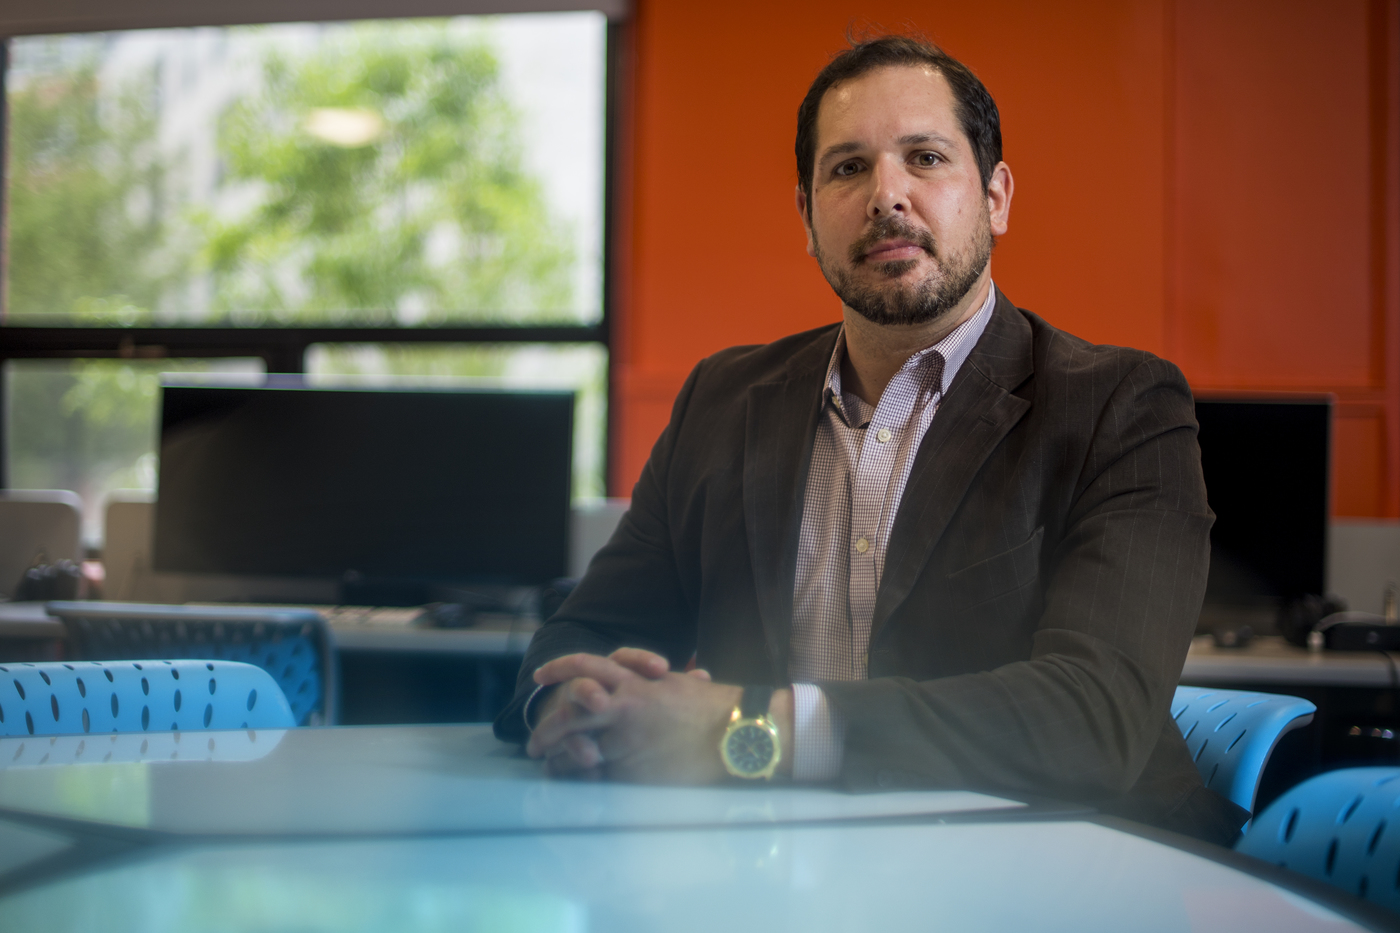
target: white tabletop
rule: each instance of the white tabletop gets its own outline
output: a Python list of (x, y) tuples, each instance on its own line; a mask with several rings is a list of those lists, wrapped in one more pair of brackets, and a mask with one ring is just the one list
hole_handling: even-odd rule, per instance
[(915, 791), (861, 795), (773, 784), (693, 788), (548, 780), (537, 763), (493, 738), (487, 725), (464, 726), (358, 727), (261, 731), (168, 733), (0, 739), (0, 812), (93, 821), (130, 828), (189, 835), (337, 835), (505, 832), (671, 826), (730, 826), (739, 824), (902, 817), (947, 817), (975, 812), (1025, 809), (1023, 803), (967, 791)]
[(681, 788), (551, 781), (480, 726), (307, 729), (280, 732), (194, 733), (0, 740), (0, 929), (62, 931), (394, 931), (520, 930), (524, 931), (799, 930), (808, 933), (873, 929), (1133, 931), (1344, 931), (1365, 929), (1326, 906), (1211, 858), (1090, 820), (1079, 810), (1037, 806), (961, 790), (860, 795), (788, 786)]
[(643, 831), (508, 834), (489, 836), (171, 847), (0, 897), (0, 927), (17, 930), (159, 933), (194, 930), (403, 931), (659, 931), (788, 930), (818, 933), (875, 930), (1024, 931), (1190, 933), (1334, 933), (1364, 929), (1331, 910), (1248, 874), (1177, 849), (1092, 823), (1075, 821), (936, 825), (821, 824)]

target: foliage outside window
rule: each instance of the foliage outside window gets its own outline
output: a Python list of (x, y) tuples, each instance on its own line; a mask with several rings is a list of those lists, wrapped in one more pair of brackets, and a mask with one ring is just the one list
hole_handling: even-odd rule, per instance
[[(8, 323), (298, 323), (585, 322), (598, 319), (601, 166), (598, 140), (538, 138), (544, 128), (515, 102), (502, 60), (531, 75), (531, 29), (569, 27), (578, 43), (590, 43), (600, 79), (601, 25), (592, 14), (572, 14), (563, 23), (539, 16), (503, 25), (469, 19), (187, 30), (14, 40), (8, 85), (11, 141)], [(601, 120), (601, 87), (558, 87), (574, 108)], [(563, 211), (558, 175), (595, 195)], [(570, 153), (550, 163), (540, 150)]]
[[(4, 326), (381, 326), (593, 324), (602, 318), (602, 164), (604, 21), (597, 13), (165, 30), (11, 39), (6, 87), (8, 110), (8, 260)], [(151, 486), (158, 372), (206, 368), (203, 362), (11, 361), (4, 364), (7, 485), (73, 488), (88, 498), (114, 488)], [(313, 351), (306, 362), (313, 372), (488, 378), (514, 385), (566, 386), (580, 391), (577, 494), (601, 493), (606, 351), (603, 347), (339, 345)]]

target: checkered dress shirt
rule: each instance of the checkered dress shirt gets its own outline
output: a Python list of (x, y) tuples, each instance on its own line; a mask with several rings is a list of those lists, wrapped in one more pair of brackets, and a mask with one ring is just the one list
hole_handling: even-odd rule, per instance
[(873, 613), (889, 538), (920, 442), (931, 424), (946, 390), (985, 328), (996, 302), (994, 287), (979, 310), (938, 343), (911, 356), (890, 381), (875, 407), (841, 388), (841, 366), (846, 350), (844, 330), (840, 333), (828, 367), (806, 489), (795, 580), (789, 675), (794, 684), (795, 718), (794, 779), (811, 781), (830, 780), (840, 772), (845, 728), (815, 682), (865, 679), (868, 675), (868, 646)]

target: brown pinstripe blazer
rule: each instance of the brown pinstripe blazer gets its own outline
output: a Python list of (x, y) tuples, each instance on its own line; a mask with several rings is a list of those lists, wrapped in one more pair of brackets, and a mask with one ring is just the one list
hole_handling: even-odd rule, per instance
[[(918, 452), (892, 533), (874, 614), (867, 681), (821, 684), (848, 723), (841, 781), (850, 788), (958, 786), (1069, 799), (1205, 838), (1228, 840), (1246, 818), (1243, 811), (1204, 788), (1168, 711), (1205, 590), (1212, 514), (1206, 505), (1191, 394), (1178, 368), (1146, 352), (1086, 343), (1015, 307), (999, 292), (993, 318), (949, 390)], [(532, 687), (530, 672), (549, 658), (576, 651), (606, 653), (623, 644), (652, 648), (681, 667), (692, 655), (721, 682), (785, 684), (802, 502), (825, 372), (838, 329), (832, 325), (765, 345), (727, 349), (701, 362), (689, 376), (634, 491), (631, 509), (561, 610), (535, 635), (523, 665), (515, 699), (496, 722), (498, 737), (523, 740), (522, 703)]]

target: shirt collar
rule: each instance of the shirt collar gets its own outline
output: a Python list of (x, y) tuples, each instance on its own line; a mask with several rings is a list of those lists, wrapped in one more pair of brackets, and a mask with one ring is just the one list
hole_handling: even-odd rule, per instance
[[(937, 354), (943, 364), (938, 394), (945, 394), (961, 366), (965, 362), (987, 325), (995, 306), (997, 291), (993, 282), (986, 299), (976, 313), (961, 324), (937, 343), (914, 353), (901, 367), (901, 371), (913, 366), (922, 366), (929, 362), (932, 355)], [(823, 393), (823, 404), (832, 401), (841, 408), (841, 366), (846, 350), (844, 324), (839, 331), (826, 374)]]

